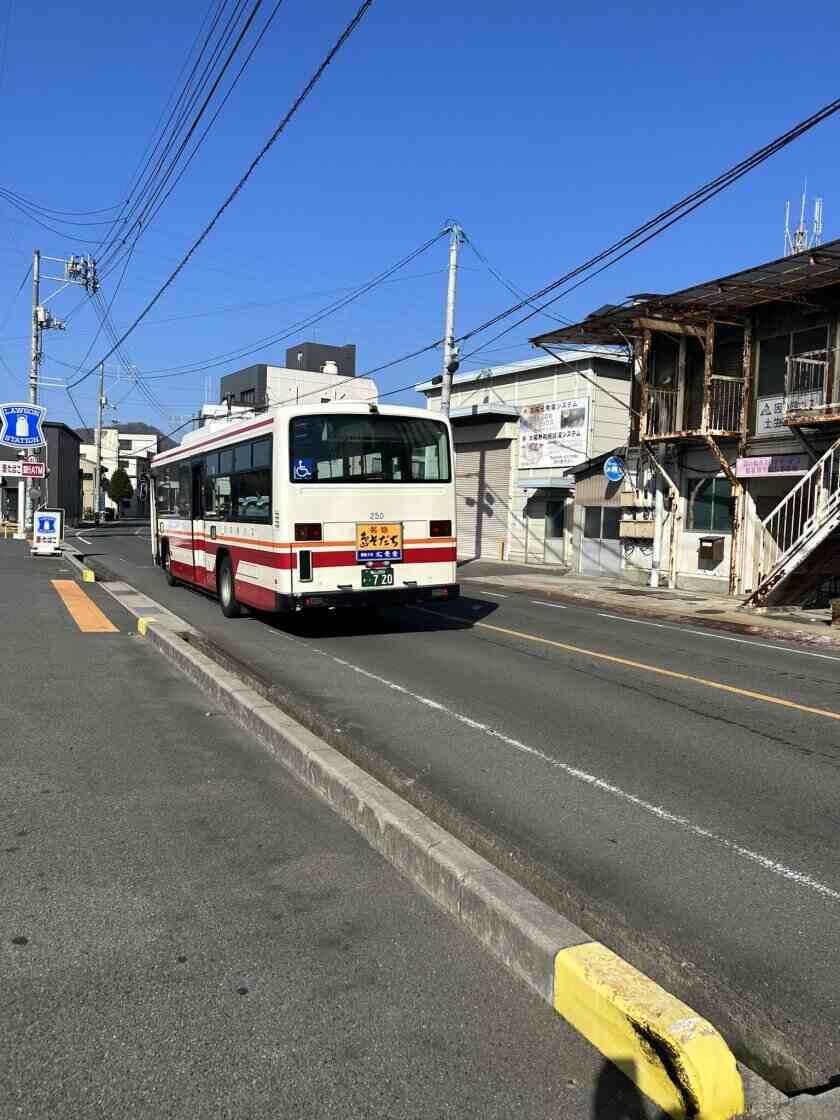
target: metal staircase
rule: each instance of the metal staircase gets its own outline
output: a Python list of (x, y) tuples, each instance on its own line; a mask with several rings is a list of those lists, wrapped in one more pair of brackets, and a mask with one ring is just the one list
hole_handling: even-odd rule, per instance
[(758, 584), (745, 603), (750, 606), (761, 606), (782, 601), (785, 597), (785, 589), (792, 589), (794, 573), (807, 574), (813, 582), (823, 574), (814, 554), (840, 525), (840, 439), (838, 439), (779, 503), (761, 524)]

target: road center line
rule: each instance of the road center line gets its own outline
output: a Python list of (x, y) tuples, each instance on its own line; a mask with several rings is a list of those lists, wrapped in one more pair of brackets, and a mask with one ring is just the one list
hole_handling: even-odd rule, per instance
[(600, 617), (623, 622), (660, 628), (680, 633), (685, 633), (712, 639), (727, 641), (774, 650), (781, 652), (813, 657), (836, 662), (840, 662), (840, 657), (807, 650), (780, 646), (770, 643), (724, 635), (705, 630), (688, 628), (611, 614), (604, 612), (595, 612)]
[(474, 627), (485, 629), (512, 637), (545, 645), (571, 653), (611, 663), (676, 680), (684, 681), (747, 698), (834, 720), (840, 721), (840, 712), (805, 705), (770, 694), (766, 694), (656, 666), (527, 633), (500, 627), (484, 622), (476, 622)]
[(687, 818), (637, 796), (589, 772), (553, 757), (490, 726), (460, 713), (437, 701), (334, 655), (280, 632), (274, 631), (279, 637), (304, 646), (308, 650), (358, 675), (382, 685), (456, 721), (503, 743), (520, 753), (530, 756), (592, 787), (609, 794), (693, 835), (712, 842), (743, 859), (753, 862), (771, 873), (839, 903), (840, 892), (804, 873), (694, 823)]

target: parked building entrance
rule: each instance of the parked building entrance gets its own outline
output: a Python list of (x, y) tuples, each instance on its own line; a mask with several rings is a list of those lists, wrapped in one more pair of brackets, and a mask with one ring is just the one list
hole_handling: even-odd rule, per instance
[(456, 449), (456, 488), (458, 557), (464, 559), (484, 557), (494, 559), (502, 558), (508, 531), (510, 477), (511, 473), (511, 440), (488, 440), (482, 442), (459, 444)]
[(565, 500), (550, 500), (546, 502), (544, 557), (544, 562), (560, 564), (565, 562), (565, 508), (566, 504)]
[(619, 525), (621, 517), (621, 509), (613, 506), (587, 506), (584, 510), (584, 521), (580, 555), (580, 572), (584, 575), (619, 575), (621, 571), (621, 541), (619, 535)]

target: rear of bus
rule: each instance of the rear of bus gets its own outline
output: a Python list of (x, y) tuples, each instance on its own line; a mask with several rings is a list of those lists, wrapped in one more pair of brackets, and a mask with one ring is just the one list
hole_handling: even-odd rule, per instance
[(283, 410), (279, 470), (284, 471), (282, 514), (293, 551), (290, 595), (280, 595), (280, 608), (295, 610), (335, 606), (385, 605), (457, 598), (454, 465), (449, 422), (420, 409), (341, 403)]

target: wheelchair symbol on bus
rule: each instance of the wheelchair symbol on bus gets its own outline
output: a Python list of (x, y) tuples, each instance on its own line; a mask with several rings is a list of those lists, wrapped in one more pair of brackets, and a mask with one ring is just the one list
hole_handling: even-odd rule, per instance
[(313, 476), (314, 459), (308, 458), (300, 458), (294, 461), (293, 476), (295, 480), (310, 480)]

